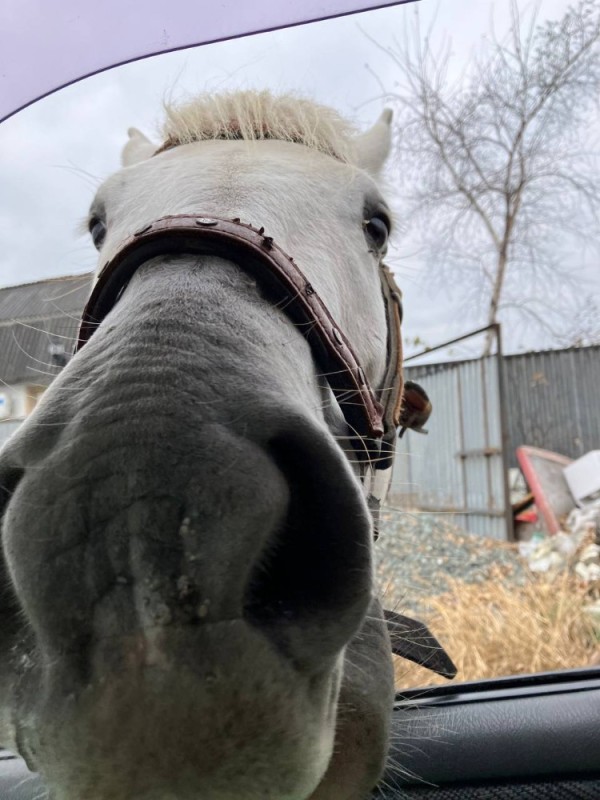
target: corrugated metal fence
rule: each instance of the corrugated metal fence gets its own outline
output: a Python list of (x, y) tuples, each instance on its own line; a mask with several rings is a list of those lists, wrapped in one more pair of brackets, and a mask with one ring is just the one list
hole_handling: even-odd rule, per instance
[(510, 466), (517, 466), (515, 451), (517, 446), (525, 444), (552, 450), (575, 459), (594, 449), (600, 449), (600, 346), (586, 347), (509, 356), (504, 357), (504, 366)]
[(496, 355), (485, 358), (406, 367), (406, 378), (421, 383), (432, 399), (434, 411), (426, 438), (409, 431), (399, 445), (390, 501), (396, 506), (449, 515), (450, 520), (471, 533), (502, 539), (513, 536), (506, 476), (508, 466), (516, 466), (515, 449), (524, 443), (576, 458), (593, 449), (600, 449), (600, 346), (506, 356)]
[(404, 508), (413, 508), (447, 515), (451, 522), (472, 533), (501, 540), (507, 539), (512, 534), (510, 518), (507, 513), (508, 503), (503, 441), (501, 388), (499, 356), (494, 355), (482, 359), (411, 367), (406, 367), (406, 378), (420, 383), (432, 399), (434, 410), (427, 436), (421, 436), (409, 430), (399, 444), (390, 497), (391, 504)]

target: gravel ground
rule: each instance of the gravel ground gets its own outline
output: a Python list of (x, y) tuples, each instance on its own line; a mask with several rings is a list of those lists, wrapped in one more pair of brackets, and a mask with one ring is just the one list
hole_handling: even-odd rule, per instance
[(422, 612), (424, 597), (441, 594), (448, 589), (447, 577), (459, 578), (470, 583), (477, 583), (488, 580), (492, 567), (496, 576), (498, 568), (504, 579), (511, 583), (523, 583), (526, 575), (526, 567), (515, 546), (469, 534), (449, 523), (447, 517), (419, 512), (414, 513), (395, 511), (382, 513), (380, 536), (376, 546), (377, 572), (385, 606), (400, 611)]

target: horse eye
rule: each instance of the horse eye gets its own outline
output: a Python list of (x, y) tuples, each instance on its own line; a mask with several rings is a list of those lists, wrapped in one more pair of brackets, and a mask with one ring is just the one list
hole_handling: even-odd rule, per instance
[(386, 216), (380, 215), (376, 215), (364, 221), (363, 225), (366, 234), (375, 245), (377, 249), (382, 250), (385, 248), (390, 232), (390, 223)]
[(103, 221), (93, 216), (89, 223), (89, 230), (95, 247), (98, 249), (102, 246), (106, 233), (106, 226)]

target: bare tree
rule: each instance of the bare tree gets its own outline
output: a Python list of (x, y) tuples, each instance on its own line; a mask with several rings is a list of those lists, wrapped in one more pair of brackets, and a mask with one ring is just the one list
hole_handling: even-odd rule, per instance
[(564, 331), (561, 337), (561, 344), (566, 347), (583, 347), (593, 345), (600, 345), (600, 308), (596, 299), (592, 297), (587, 297), (577, 310), (577, 314), (572, 316), (569, 323), (565, 327)]
[[(407, 219), (417, 223), (430, 262), (438, 263), (438, 274), (459, 280), (466, 301), (484, 308), (488, 324), (498, 322), (499, 315), (519, 312), (556, 337), (569, 309), (562, 304), (561, 295), (573, 306), (573, 276), (564, 268), (565, 244), (575, 242), (580, 255), (586, 246), (598, 241), (600, 200), (600, 185), (597, 155), (590, 140), (589, 122), (595, 118), (600, 96), (600, 0), (581, 0), (558, 21), (539, 22), (539, 6), (522, 18), (516, 0), (512, 0), (510, 32), (501, 39), (493, 31), (458, 82), (449, 79), (450, 49), (448, 43), (435, 53), (428, 36), (422, 37), (417, 14), (415, 28), (388, 47), (372, 42), (394, 60), (400, 76), (393, 93), (382, 87), (386, 100), (395, 106), (395, 143)], [(486, 339), (485, 354), (490, 354), (492, 335)]]

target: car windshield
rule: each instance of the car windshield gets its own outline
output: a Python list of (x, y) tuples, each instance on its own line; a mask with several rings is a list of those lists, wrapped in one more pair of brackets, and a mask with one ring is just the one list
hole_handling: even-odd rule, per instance
[[(70, 362), (82, 312), (98, 261), (91, 237), (101, 237), (103, 221), (87, 214), (99, 184), (118, 170), (129, 127), (134, 126), (158, 147), (162, 103), (252, 89), (295, 94), (333, 108), (362, 132), (391, 109), (391, 152), (379, 186), (391, 211), (391, 237), (385, 258), (403, 292), (404, 379), (425, 391), (433, 411), (398, 437), (392, 483), (379, 509), (379, 536), (374, 548), (375, 579), (384, 609), (424, 622), (458, 667), (456, 681), (587, 666), (600, 663), (600, 274), (598, 267), (600, 188), (597, 141), (600, 76), (600, 10), (597, 3), (549, 0), (534, 8), (524, 3), (496, 4), (491, 16), (487, 5), (455, 0), (451, 8), (429, 3), (399, 6), (158, 56), (110, 70), (63, 89), (15, 115), (0, 126), (0, 445), (10, 440)], [(447, 681), (423, 665), (395, 656), (397, 689)], [(378, 205), (363, 223), (380, 234), (390, 221)], [(165, 409), (179, 402), (175, 391), (165, 393)], [(339, 309), (347, 330), (352, 330), (351, 315)]]

